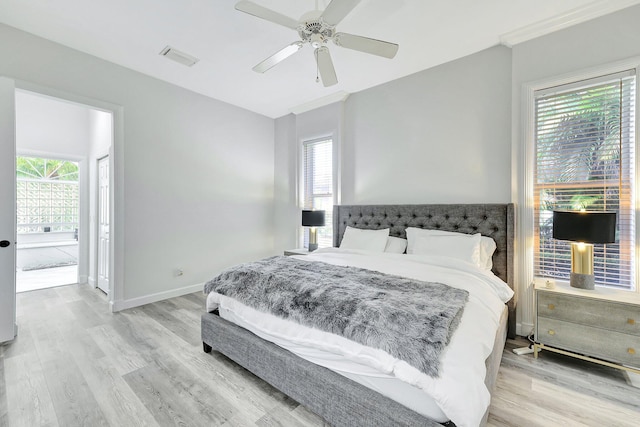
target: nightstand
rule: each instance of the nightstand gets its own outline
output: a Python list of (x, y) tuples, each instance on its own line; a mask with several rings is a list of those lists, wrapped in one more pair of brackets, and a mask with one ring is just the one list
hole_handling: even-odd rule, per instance
[(307, 255), (310, 253), (307, 248), (297, 248), (295, 249), (288, 249), (284, 251), (284, 255), (286, 256), (303, 255)]
[(534, 357), (538, 358), (538, 351), (543, 349), (635, 373), (640, 375), (640, 295), (601, 288), (594, 290), (581, 290), (562, 284), (557, 284), (552, 288), (548, 288), (544, 285), (535, 285), (536, 317)]

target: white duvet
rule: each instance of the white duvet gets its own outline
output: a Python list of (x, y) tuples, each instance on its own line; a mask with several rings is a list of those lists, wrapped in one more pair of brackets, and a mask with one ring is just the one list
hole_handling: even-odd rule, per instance
[[(492, 350), (504, 305), (514, 293), (505, 283), (490, 272), (481, 270), (470, 264), (450, 258), (416, 255), (380, 253), (332, 248), (326, 248), (298, 258), (305, 261), (320, 261), (332, 264), (354, 266), (407, 277), (419, 280), (443, 283), (469, 292), (469, 300), (465, 307), (461, 322), (442, 355), (439, 378), (433, 378), (383, 351), (356, 343), (339, 336), (303, 326), (268, 314), (259, 312), (232, 299), (212, 292), (207, 299), (207, 310), (212, 311), (218, 308), (221, 316), (250, 330), (263, 338), (283, 346), (302, 357), (337, 371), (375, 377), (396, 378), (420, 389), (430, 396), (445, 415), (459, 427), (479, 425), (490, 402), (490, 394), (484, 383), (486, 371), (485, 362)], [(321, 352), (323, 357), (314, 357)]]

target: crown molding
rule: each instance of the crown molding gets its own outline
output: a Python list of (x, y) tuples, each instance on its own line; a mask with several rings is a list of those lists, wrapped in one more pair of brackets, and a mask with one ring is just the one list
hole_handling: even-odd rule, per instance
[(350, 94), (344, 91), (339, 91), (335, 93), (324, 97), (322, 97), (317, 99), (297, 106), (290, 109), (290, 112), (296, 115), (319, 108), (333, 103), (343, 101), (347, 99)]
[(512, 47), (517, 44), (590, 20), (602, 16), (639, 4), (640, 0), (598, 0), (587, 5), (569, 11), (555, 17), (534, 23), (513, 31), (500, 35), (500, 43), (508, 47)]

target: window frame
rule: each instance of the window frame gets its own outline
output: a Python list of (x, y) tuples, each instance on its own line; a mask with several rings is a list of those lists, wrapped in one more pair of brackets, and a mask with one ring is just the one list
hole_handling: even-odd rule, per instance
[[(617, 199), (603, 198), (606, 207), (607, 201), (616, 202), (620, 208), (618, 219), (620, 241), (616, 243), (617, 247), (609, 245), (596, 248), (596, 254), (610, 252), (619, 254), (619, 260), (612, 259), (613, 269), (604, 268), (600, 272), (596, 272), (596, 286), (613, 288), (626, 291), (635, 289), (636, 284), (635, 275), (636, 263), (631, 264), (631, 272), (624, 265), (629, 265), (627, 260), (634, 260), (635, 250), (634, 232), (637, 228), (633, 219), (633, 227), (629, 224), (623, 226), (627, 219), (628, 214), (635, 215), (632, 203), (634, 196), (633, 188), (637, 172), (633, 166), (627, 171), (629, 163), (622, 160), (629, 160), (630, 153), (635, 153), (636, 140), (630, 138), (632, 132), (635, 137), (634, 126), (619, 129), (621, 139), (619, 147), (632, 145), (631, 152), (625, 150), (620, 152), (620, 163), (618, 170), (626, 173), (614, 179), (608, 178), (562, 182), (543, 182), (534, 180), (534, 218), (537, 218), (535, 210), (550, 213), (548, 209), (541, 209), (541, 193), (546, 190), (562, 195), (574, 192), (590, 195), (599, 189), (604, 190), (617, 187), (620, 191)], [(621, 111), (620, 123), (634, 124), (626, 120), (635, 112), (637, 96), (634, 89), (637, 84), (638, 72), (632, 68), (619, 73), (605, 75), (594, 79), (583, 80), (567, 85), (540, 90), (535, 92), (536, 130), (539, 130), (538, 111), (546, 112), (550, 107), (549, 103), (564, 102), (562, 109), (570, 108), (574, 112), (578, 111), (571, 104), (575, 98), (567, 104), (567, 98), (591, 89), (599, 100), (609, 99), (615, 94), (616, 104), (623, 105), (619, 97), (627, 91), (634, 90), (634, 99), (629, 98), (630, 109)], [(556, 257), (568, 257), (569, 250), (567, 242), (548, 241), (555, 249), (550, 258), (543, 257), (540, 252), (541, 236), (538, 224), (534, 224), (534, 265), (539, 273), (549, 272), (542, 278), (563, 281), (567, 279), (557, 277), (558, 272), (551, 273), (550, 266), (568, 269), (568, 264), (557, 261)], [(557, 163), (549, 164), (549, 151), (544, 151), (544, 163), (540, 166), (538, 143), (545, 139), (544, 135), (539, 137), (536, 132), (534, 140), (537, 162), (543, 172), (556, 173), (560, 170)], [(604, 262), (603, 266), (607, 265), (608, 257), (596, 259)], [(621, 280), (613, 279), (621, 272), (630, 273), (619, 276)], [(534, 171), (534, 179), (540, 171), (535, 166)], [(628, 78), (632, 78), (634, 83), (630, 86)], [(548, 126), (550, 122), (544, 121), (544, 126)], [(542, 102), (542, 111), (537, 105)], [(623, 87), (619, 82), (626, 80)], [(585, 142), (578, 142), (580, 148)], [(570, 148), (571, 153), (577, 148)], [(598, 283), (602, 279), (606, 283)], [(622, 112), (627, 118), (623, 119)]]
[[(305, 200), (305, 145), (330, 140), (332, 144), (332, 200), (334, 206), (339, 203), (340, 196), (339, 193), (340, 184), (339, 164), (339, 144), (335, 132), (325, 133), (311, 137), (300, 138), (298, 142), (298, 157), (297, 204), (300, 211), (305, 208), (304, 204)], [(306, 230), (298, 221), (297, 233), (297, 239), (299, 247), (304, 247), (305, 242)], [(327, 212), (327, 219), (332, 218), (332, 212)], [(327, 226), (333, 227), (332, 223), (326, 222)], [(297, 218), (300, 222), (301, 213)]]
[[(38, 206), (30, 209), (38, 210), (38, 214), (23, 213), (17, 215), (17, 224), (18, 234), (24, 235), (45, 233), (67, 233), (79, 230), (81, 218), (80, 192), (81, 186), (81, 171), (80, 160), (68, 156), (62, 157), (45, 154), (28, 152), (27, 153), (17, 152), (16, 157), (16, 191), (19, 192), (22, 183), (25, 187), (24, 190), (25, 194), (29, 193), (29, 187), (37, 185), (39, 196), (43, 186), (51, 186), (47, 197), (32, 198), (27, 195), (20, 197), (16, 192), (16, 206), (18, 210), (29, 210), (29, 205), (24, 205), (20, 202), (38, 200)], [(46, 162), (53, 161), (73, 164), (76, 168), (75, 175), (75, 180), (59, 179), (46, 176), (18, 177), (17, 163), (20, 158), (25, 159), (31, 164), (30, 160), (43, 160), (46, 173)], [(75, 200), (74, 206), (55, 206), (54, 200), (63, 201)], [(58, 185), (57, 191), (65, 192), (65, 197), (57, 198), (51, 194)], [(26, 218), (36, 217), (40, 219), (35, 222), (19, 222), (20, 218)], [(68, 213), (52, 212), (57, 209), (74, 209), (76, 213)], [(72, 222), (64, 221), (53, 222), (56, 216), (63, 218), (75, 218)], [(66, 197), (68, 191), (66, 187), (73, 188), (71, 198)], [(43, 207), (40, 202), (44, 200), (49, 201)], [(39, 212), (41, 208), (50, 211), (47, 213)], [(48, 217), (49, 221), (41, 221), (43, 217)], [(51, 231), (44, 231), (47, 227)]]
[[(620, 73), (635, 68), (636, 83), (635, 148), (636, 152), (635, 165), (636, 175), (640, 172), (639, 132), (640, 116), (638, 109), (640, 105), (640, 58), (633, 58), (628, 60), (620, 61), (581, 71), (566, 74), (556, 77), (523, 84), (521, 95), (522, 104), (521, 115), (521, 144), (518, 151), (520, 158), (514, 158), (515, 169), (518, 173), (517, 201), (520, 206), (518, 214), (517, 239), (519, 248), (517, 257), (518, 269), (517, 275), (521, 291), (529, 289), (531, 295), (533, 284), (547, 282), (546, 278), (534, 277), (534, 244), (535, 240), (534, 229), (534, 176), (536, 165), (536, 143), (535, 139), (536, 119), (536, 93), (556, 86), (567, 86), (571, 84), (580, 84), (581, 81), (595, 79), (602, 76)], [(640, 294), (640, 227), (636, 223), (635, 232), (635, 275), (632, 287), (628, 289), (616, 289), (606, 288), (612, 292), (619, 292), (623, 294)], [(640, 185), (636, 185), (635, 192), (635, 204), (634, 208), (637, 216), (640, 206)], [(525, 312), (522, 317), (524, 322), (527, 316)], [(565, 282), (559, 279), (552, 279), (558, 282)]]

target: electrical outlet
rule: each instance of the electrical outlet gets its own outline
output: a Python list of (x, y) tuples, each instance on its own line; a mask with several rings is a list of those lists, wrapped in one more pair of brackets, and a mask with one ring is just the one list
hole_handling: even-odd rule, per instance
[(175, 275), (176, 277), (183, 276), (184, 272), (182, 268), (177, 268), (175, 271)]

